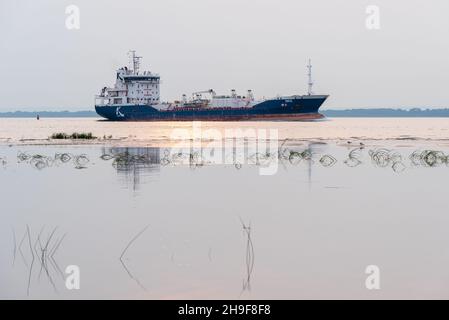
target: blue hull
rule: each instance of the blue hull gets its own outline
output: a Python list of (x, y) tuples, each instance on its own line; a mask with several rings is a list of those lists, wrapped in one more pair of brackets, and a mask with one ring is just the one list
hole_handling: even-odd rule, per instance
[(96, 112), (101, 116), (109, 120), (116, 121), (231, 121), (254, 120), (305, 120), (318, 119), (324, 117), (317, 111), (327, 98), (327, 96), (297, 96), (297, 97), (267, 100), (249, 108), (229, 109), (231, 108), (209, 108), (197, 109), (179, 108), (175, 110), (168, 110), (160, 111), (148, 105), (127, 105), (95, 106)]

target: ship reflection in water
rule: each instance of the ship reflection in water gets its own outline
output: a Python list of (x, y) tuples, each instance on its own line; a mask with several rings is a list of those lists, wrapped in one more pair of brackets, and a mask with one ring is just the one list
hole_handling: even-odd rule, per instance
[[(408, 168), (449, 166), (449, 153), (439, 150), (426, 149), (422, 150), (409, 150), (405, 154), (395, 149), (384, 147), (368, 148), (362, 143), (356, 146), (348, 145), (340, 148), (339, 152), (333, 155), (325, 151), (330, 147), (325, 143), (306, 143), (299, 145), (289, 146), (282, 143), (276, 151), (271, 153), (249, 153), (245, 150), (241, 151), (245, 156), (236, 156), (236, 150), (232, 151), (231, 161), (222, 158), (217, 162), (215, 157), (210, 157), (211, 149), (177, 149), (150, 147), (113, 147), (109, 148), (103, 147), (100, 158), (104, 161), (109, 161), (119, 174), (120, 180), (126, 187), (131, 187), (134, 191), (138, 190), (142, 177), (151, 179), (160, 173), (162, 167), (174, 167), (179, 166), (192, 169), (200, 168), (206, 166), (213, 166), (232, 167), (239, 171), (244, 166), (266, 167), (275, 164), (276, 168), (275, 175), (279, 167), (285, 170), (303, 164), (307, 172), (308, 182), (312, 183), (312, 170), (314, 166), (326, 168), (334, 167), (339, 162), (348, 168), (354, 168), (364, 165), (369, 165), (375, 168), (390, 168), (397, 173), (401, 173)], [(225, 154), (226, 150), (220, 150), (220, 154)], [(341, 155), (341, 150), (346, 150), (345, 154)], [(79, 156), (75, 156), (75, 164), (78, 160)]]
[(116, 170), (122, 183), (127, 187), (131, 186), (134, 191), (138, 190), (142, 177), (151, 177), (160, 172), (160, 148), (151, 148), (115, 147), (109, 148), (103, 147), (100, 159), (107, 161), (111, 161), (112, 165)]
[[(297, 141), (279, 144), (278, 148), (269, 152), (247, 152), (242, 159), (237, 152), (221, 163), (211, 156), (211, 149), (139, 148), (84, 146), (0, 146), (0, 192), (2, 199), (0, 234), (0, 298), (136, 298), (165, 299), (227, 298), (281, 299), (314, 298), (449, 298), (444, 286), (449, 266), (449, 218), (445, 211), (449, 162), (449, 148), (442, 146), (411, 143), (407, 146), (367, 145), (359, 142), (332, 144)], [(366, 269), (370, 265), (378, 266), (381, 273), (381, 290), (375, 292), (365, 289)], [(66, 269), (69, 265), (80, 267), (81, 290), (69, 290), (65, 287)], [(261, 169), (275, 168), (271, 175), (263, 175)]]
[[(304, 146), (298, 147), (292, 149), (282, 146), (276, 152), (270, 153), (248, 153), (246, 149), (240, 151), (233, 149), (231, 152), (231, 160), (222, 158), (218, 161), (215, 157), (209, 155), (217, 150), (212, 151), (208, 148), (201, 149), (185, 148), (179, 149), (148, 147), (103, 147), (101, 152), (100, 159), (106, 162), (110, 162), (113, 168), (115, 168), (118, 174), (120, 182), (126, 187), (131, 189), (137, 191), (143, 179), (147, 182), (156, 177), (160, 172), (162, 167), (183, 167), (193, 169), (200, 168), (206, 166), (225, 166), (240, 170), (244, 165), (248, 166), (267, 167), (275, 163), (276, 167), (281, 162), (285, 169), (286, 163), (295, 167), (302, 162), (307, 163), (307, 168), (309, 183), (311, 180), (313, 159), (319, 154), (325, 144), (319, 143), (309, 143)], [(332, 167), (337, 161), (332, 155), (324, 155), (319, 158), (319, 163), (325, 167)], [(222, 149), (219, 153), (225, 155), (227, 151)], [(236, 155), (239, 151), (243, 155)]]

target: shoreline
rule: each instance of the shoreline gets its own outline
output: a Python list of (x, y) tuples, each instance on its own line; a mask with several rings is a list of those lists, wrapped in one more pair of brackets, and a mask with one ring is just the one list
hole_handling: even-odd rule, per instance
[[(140, 140), (112, 139), (102, 140), (104, 139), (81, 141), (68, 139), (63, 141), (59, 140), (39, 139), (23, 139), (18, 141), (8, 140), (4, 140), (0, 138), (0, 147), (35, 146), (40, 146), (44, 147), (51, 146), (80, 146), (135, 147), (161, 148), (184, 147), (206, 148), (217, 146), (224, 146), (234, 138), (216, 140), (206, 139), (201, 140), (199, 139), (194, 140), (190, 139), (176, 139), (169, 140), (165, 139), (155, 140)], [(290, 139), (268, 139), (253, 143), (262, 143), (266, 145), (273, 143), (280, 145), (291, 146), (297, 146), (307, 144), (329, 144), (338, 146), (353, 147), (357, 147), (361, 145), (368, 147), (378, 146), (399, 147), (419, 147), (432, 146), (449, 147), (449, 139), (434, 139), (412, 138), (381, 138), (377, 139), (369, 138), (370, 139), (352, 137), (354, 138), (349, 139), (333, 138), (335, 139), (312, 138)], [(245, 145), (247, 143), (255, 140), (246, 140)]]

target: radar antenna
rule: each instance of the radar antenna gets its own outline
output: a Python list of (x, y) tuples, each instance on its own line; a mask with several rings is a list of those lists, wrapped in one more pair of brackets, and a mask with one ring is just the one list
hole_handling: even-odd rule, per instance
[(311, 59), (309, 59), (309, 62), (307, 66), (308, 70), (308, 95), (313, 95), (313, 85), (312, 74), (312, 70)]

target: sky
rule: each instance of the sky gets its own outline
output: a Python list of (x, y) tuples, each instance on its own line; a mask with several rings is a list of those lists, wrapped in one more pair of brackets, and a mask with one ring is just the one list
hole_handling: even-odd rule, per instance
[[(227, 0), (33, 0), (0, 0), (0, 111), (27, 110), (88, 110), (93, 108), (94, 96), (102, 87), (114, 85), (116, 68), (128, 65), (127, 51), (134, 48), (143, 58), (141, 69), (158, 73), (162, 76), (161, 97), (165, 102), (180, 99), (182, 94), (213, 88), (219, 94), (229, 93), (232, 88), (243, 94), (250, 88), (258, 98), (282, 95), (303, 94), (307, 92), (307, 60), (312, 58), (315, 93), (331, 95), (322, 109), (389, 107), (400, 108), (423, 107), (434, 108), (449, 107), (449, 0), (443, 0)], [(66, 20), (70, 17), (65, 8), (74, 4), (79, 10), (79, 29), (67, 29)], [(378, 9), (378, 13), (368, 10), (373, 6)]]

